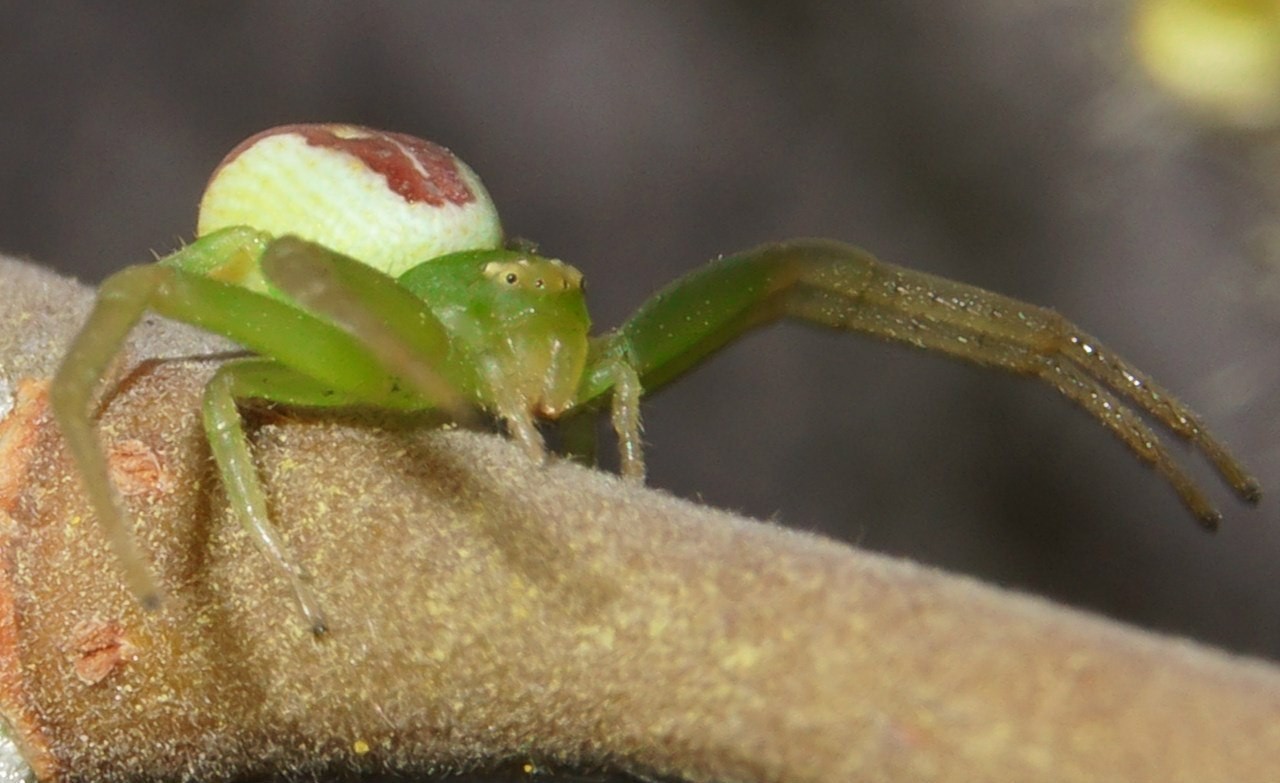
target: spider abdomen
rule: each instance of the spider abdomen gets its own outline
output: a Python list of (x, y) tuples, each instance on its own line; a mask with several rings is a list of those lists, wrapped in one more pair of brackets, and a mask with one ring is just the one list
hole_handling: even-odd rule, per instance
[(338, 251), (393, 276), (427, 260), (450, 252), (500, 247), (503, 235), (496, 208), (477, 175), (446, 148), (411, 136), (340, 124), (300, 124), (281, 126), (255, 135), (233, 149), (214, 171), (201, 202), (197, 228), (198, 237), (229, 226), (247, 225), (275, 236), (296, 235)]

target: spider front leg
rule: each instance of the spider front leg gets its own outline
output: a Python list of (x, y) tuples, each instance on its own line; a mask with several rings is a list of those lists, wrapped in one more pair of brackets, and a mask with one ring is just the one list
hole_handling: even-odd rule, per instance
[(967, 361), (1041, 379), (1081, 406), (1169, 481), (1185, 506), (1207, 527), (1215, 527), (1221, 516), (1136, 412), (1145, 412), (1200, 449), (1241, 498), (1255, 503), (1261, 494), (1257, 483), (1223, 445), (1209, 433), (1190, 410), (1141, 372), (1054, 312), (971, 286), (880, 262), (857, 248), (831, 241), (801, 240), (759, 248), (713, 262), (674, 283), (647, 301), (619, 330), (598, 339), (581, 393), (582, 402), (594, 401), (616, 384), (619, 364), (633, 369), (645, 393), (655, 391), (748, 330), (787, 316), (834, 329), (853, 331), (944, 353)]
[[(108, 279), (102, 286), (95, 307), (69, 349), (51, 385), (51, 403), (104, 535), (120, 562), (127, 586), (143, 605), (154, 609), (161, 601), (161, 591), (123, 518), (121, 497), (109, 479), (109, 469), (88, 411), (92, 395), (110, 360), (119, 352), (127, 335), (156, 298), (172, 268), (158, 263), (127, 268)], [(168, 257), (175, 263), (210, 269), (221, 264), (232, 266), (257, 258), (268, 241), (255, 231), (222, 232), (197, 242)]]
[[(256, 544), (288, 580), (312, 630), (323, 630), (323, 615), (270, 522), (239, 421), (236, 398), (251, 397), (298, 405), (325, 406), (365, 403), (399, 410), (419, 410), (457, 402), (462, 396), (442, 385), (437, 369), (449, 345), (442, 329), (423, 305), (385, 276), (304, 242), (271, 239), (253, 230), (236, 228), (209, 235), (158, 263), (128, 268), (106, 281), (87, 323), (73, 343), (52, 385), (52, 403), (99, 520), (121, 563), (129, 587), (144, 605), (153, 607), (160, 602), (160, 590), (128, 528), (87, 408), (93, 389), (135, 322), (147, 310), (227, 336), (272, 359), (232, 363), (213, 378), (205, 402), (206, 428), (236, 514)], [(273, 285), (277, 292), (300, 289), (299, 297), (334, 315), (329, 321), (268, 293)]]

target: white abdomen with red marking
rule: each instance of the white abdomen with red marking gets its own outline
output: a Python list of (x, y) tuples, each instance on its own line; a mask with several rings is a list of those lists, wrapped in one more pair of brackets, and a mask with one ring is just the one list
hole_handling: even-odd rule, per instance
[(278, 236), (292, 234), (324, 245), (394, 276), (433, 257), (460, 250), (494, 248), (502, 245), (502, 230), (495, 206), (476, 174), (446, 148), (413, 137), (351, 125), (311, 124), (277, 127), (251, 137), (226, 156), (211, 177), (200, 206), (197, 230), (198, 237), (225, 227), (244, 225)]

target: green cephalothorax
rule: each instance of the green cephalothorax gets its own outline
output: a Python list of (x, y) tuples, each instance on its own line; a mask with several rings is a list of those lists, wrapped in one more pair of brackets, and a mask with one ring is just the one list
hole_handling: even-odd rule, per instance
[[(745, 332), (784, 317), (834, 329), (859, 332), (1043, 380), (1083, 408), (1169, 481), (1186, 507), (1207, 527), (1221, 517), (1143, 419), (1146, 413), (1201, 450), (1240, 497), (1256, 503), (1260, 487), (1190, 411), (1149, 378), (1052, 311), (959, 283), (886, 264), (855, 247), (827, 240), (800, 240), (768, 245), (711, 262), (658, 292), (618, 329), (592, 338), (579, 270), (518, 243), (504, 247), (498, 214), (477, 175), (445, 148), (413, 137), (348, 125), (288, 125), (259, 133), (235, 148), (216, 169), (201, 201), (196, 240), (157, 263), (126, 268), (105, 281), (87, 323), (70, 347), (52, 386), (53, 406), (103, 530), (120, 559), (127, 584), (145, 605), (158, 604), (161, 593), (131, 534), (88, 409), (94, 389), (134, 324), (147, 310), (230, 337), (255, 355), (223, 362), (206, 389), (202, 410), (205, 432), (233, 510), (262, 553), (280, 570), (313, 632), (327, 628), (320, 600), (272, 524), (238, 407), (249, 399), (317, 409), (359, 405), (411, 412), (433, 410), (467, 421), (478, 408), (500, 419), (536, 464), (546, 455), (538, 421), (573, 420), (607, 409), (617, 436), (622, 474), (640, 481), (644, 475), (639, 402)], [(592, 429), (574, 425), (571, 440), (579, 454), (594, 452)]]
[[(479, 404), (514, 401), (531, 414), (554, 419), (573, 406), (587, 356), (590, 321), (583, 296), (581, 272), (563, 262), (521, 251), (481, 250), (449, 254), (413, 268), (399, 277), (400, 284), (420, 298), (453, 336), (453, 361), (459, 361), (474, 374), (473, 395)], [(508, 411), (494, 410), (504, 416)]]

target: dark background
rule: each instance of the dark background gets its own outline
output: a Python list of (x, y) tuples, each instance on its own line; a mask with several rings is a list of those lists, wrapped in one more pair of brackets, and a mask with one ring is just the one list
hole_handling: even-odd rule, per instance
[(1152, 88), (1131, 58), (1127, 3), (876, 0), (856, 3), (202, 3), (104, 8), (70, 2), (9, 5), (0, 36), (0, 248), (92, 281), (189, 237), (204, 178), (224, 153), (246, 135), (286, 121), (351, 121), (424, 136), (452, 147), (483, 176), (513, 234), (528, 237), (585, 271), (599, 328), (613, 327), (655, 288), (716, 254), (795, 235), (829, 236), (863, 245), (889, 260), (1055, 307), (1182, 395), (1245, 457), (1271, 494), (1256, 511), (1234, 502), (1194, 456), (1188, 456), (1228, 513), (1219, 535), (1202, 534), (1166, 486), (1095, 424), (1044, 386), (895, 347), (788, 326), (753, 336), (646, 406), (651, 483), (680, 495), (827, 534), (1238, 651), (1280, 658), (1280, 362), (1280, 285), (1273, 257), (1256, 240), (1272, 225), (1275, 204), (1263, 188), (1268, 137), (1204, 126)]

